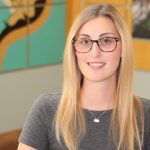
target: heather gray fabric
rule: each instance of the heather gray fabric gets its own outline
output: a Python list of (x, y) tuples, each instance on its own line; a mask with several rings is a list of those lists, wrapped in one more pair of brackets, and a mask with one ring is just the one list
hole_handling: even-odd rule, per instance
[[(55, 137), (53, 127), (52, 129), (52, 124), (54, 117), (55, 112), (57, 108), (61, 95), (62, 94), (44, 94), (38, 98), (32, 107), (31, 111), (30, 111), (23, 128), (22, 132), (18, 141), (33, 147), (39, 150), (67, 150), (64, 144), (62, 144), (62, 146), (59, 145)], [(84, 109), (86, 118), (87, 128), (87, 133), (80, 143), (79, 150), (116, 150), (115, 146), (113, 143), (112, 139), (109, 135), (109, 127), (112, 110), (108, 110), (100, 117), (101, 121), (102, 122), (98, 123), (93, 122), (94, 117), (90, 114), (88, 110)], [(145, 115), (145, 125), (144, 146), (143, 150), (150, 150), (150, 101), (148, 100), (142, 99), (143, 103), (144, 103)], [(92, 112), (96, 117), (100, 115), (103, 111), (92, 111)], [(135, 150), (138, 150), (136, 146), (136, 143), (135, 146)]]

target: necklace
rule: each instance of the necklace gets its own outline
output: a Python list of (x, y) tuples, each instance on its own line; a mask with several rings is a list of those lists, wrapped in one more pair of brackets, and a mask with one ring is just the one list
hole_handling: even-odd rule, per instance
[(96, 123), (99, 123), (100, 121), (100, 117), (107, 111), (103, 111), (97, 118), (91, 111), (88, 110), (90, 114), (94, 117), (94, 120), (92, 120)]

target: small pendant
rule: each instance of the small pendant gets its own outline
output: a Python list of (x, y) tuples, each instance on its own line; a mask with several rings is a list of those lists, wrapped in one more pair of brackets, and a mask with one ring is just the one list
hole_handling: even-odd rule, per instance
[(94, 121), (95, 122), (97, 123), (101, 121), (97, 118), (95, 118)]

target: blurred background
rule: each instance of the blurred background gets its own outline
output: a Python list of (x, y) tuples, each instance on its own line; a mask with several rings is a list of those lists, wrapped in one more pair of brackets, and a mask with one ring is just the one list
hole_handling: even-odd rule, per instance
[[(16, 141), (24, 122), (28, 112), (36, 98), (43, 93), (54, 93), (61, 92), (62, 89), (63, 75), (62, 61), (64, 48), (67, 34), (74, 19), (81, 10), (91, 4), (96, 3), (102, 3), (107, 2), (113, 4), (120, 12), (127, 22), (133, 38), (133, 42), (135, 50), (135, 58), (136, 66), (134, 82), (135, 93), (139, 96), (150, 99), (150, 0), (73, 0), (0, 0), (0, 150), (10, 149), (7, 146), (9, 142), (16, 147)], [(10, 150), (13, 150), (12, 145)]]

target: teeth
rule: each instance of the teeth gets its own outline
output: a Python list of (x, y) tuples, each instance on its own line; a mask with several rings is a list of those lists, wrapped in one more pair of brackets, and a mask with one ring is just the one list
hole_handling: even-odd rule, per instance
[(99, 67), (104, 65), (104, 63), (90, 63), (88, 64), (95, 67)]

